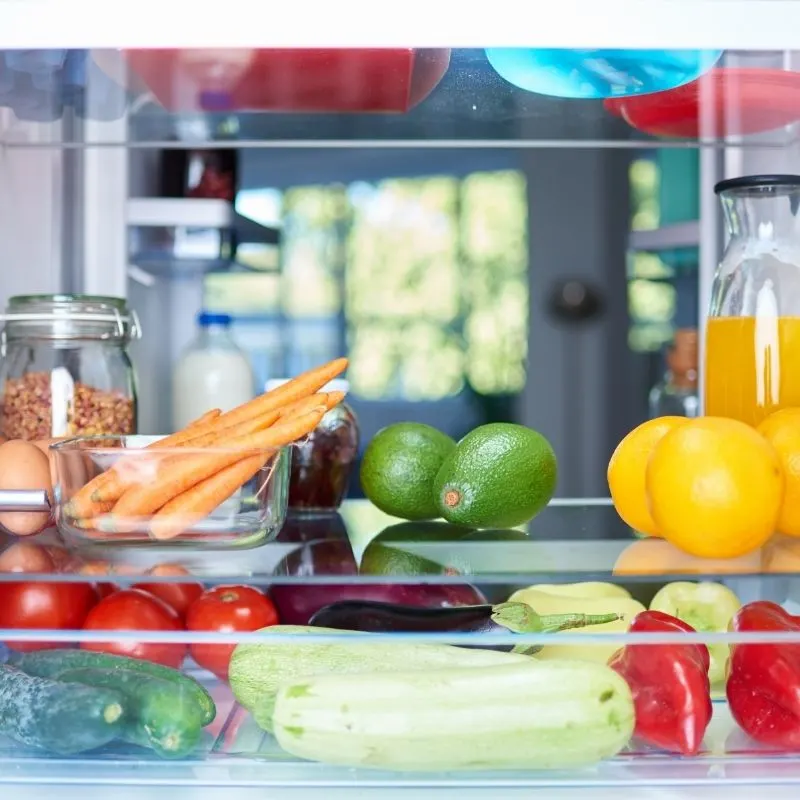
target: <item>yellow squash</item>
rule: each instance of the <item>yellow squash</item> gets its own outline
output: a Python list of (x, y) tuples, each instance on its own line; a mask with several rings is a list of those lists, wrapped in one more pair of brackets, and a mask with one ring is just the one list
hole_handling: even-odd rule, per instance
[[(554, 640), (566, 634), (590, 635), (594, 636), (610, 633), (618, 634), (626, 632), (633, 618), (646, 608), (628, 595), (624, 596), (581, 596), (581, 584), (574, 584), (578, 595), (567, 595), (542, 590), (543, 586), (535, 586), (517, 591), (509, 598), (509, 602), (525, 602), (541, 615), (558, 614), (621, 614), (622, 618), (614, 622), (552, 634)], [(539, 660), (566, 659), (605, 663), (622, 644), (618, 641), (606, 644), (590, 643), (583, 645), (547, 645), (534, 656)], [(593, 586), (610, 586), (597, 583)]]

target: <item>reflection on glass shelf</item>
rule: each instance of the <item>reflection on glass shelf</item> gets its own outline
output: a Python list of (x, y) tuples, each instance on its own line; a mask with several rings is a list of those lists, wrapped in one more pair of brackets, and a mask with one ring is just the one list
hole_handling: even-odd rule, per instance
[[(117, 51), (80, 52), (82, 71), (77, 79), (67, 68), (79, 51), (65, 51), (66, 67), (49, 73), (50, 89), (10, 86), (22, 97), (8, 101), (12, 122), (4, 132), (4, 143), (33, 146), (75, 146), (124, 144), (134, 147), (184, 147), (188, 141), (205, 142), (219, 147), (354, 146), (368, 142), (376, 146), (438, 144), (490, 147), (580, 145), (591, 146), (649, 147), (653, 145), (720, 144), (724, 135), (743, 133), (745, 145), (784, 146), (796, 136), (798, 73), (785, 70), (784, 52), (726, 53), (721, 63), (734, 63), (723, 81), (694, 82), (667, 92), (643, 95), (649, 115), (656, 113), (661, 124), (641, 123), (634, 104), (604, 104), (602, 100), (551, 97), (517, 88), (495, 72), (481, 49), (433, 52), (410, 61), (406, 50), (387, 81), (361, 64), (360, 80), (336, 87), (334, 74), (318, 69), (310, 100), (269, 95), (281, 82), (295, 92), (299, 83), (288, 80), (297, 68), (297, 51), (259, 51), (254, 61), (229, 63), (215, 72), (212, 57), (177, 51), (142, 51), (130, 58)], [(226, 77), (224, 87), (197, 89), (197, 72)], [(702, 126), (706, 104), (726, 125)], [(176, 87), (195, 87), (189, 103), (173, 96)], [(731, 120), (755, 117), (760, 123), (733, 130)], [(171, 53), (163, 70), (159, 54)], [(235, 79), (239, 69), (246, 69), (245, 78)], [(418, 80), (417, 63), (426, 67)], [(313, 73), (299, 72), (305, 82)], [(672, 91), (681, 93), (677, 107)], [(0, 73), (0, 104), (4, 84)], [(245, 82), (253, 90), (242, 93)], [(113, 123), (94, 125), (97, 120)]]
[[(179, 564), (207, 584), (237, 582), (286, 587), (303, 584), (337, 592), (347, 585), (372, 586), (380, 596), (387, 585), (441, 587), (443, 592), (471, 586), (492, 599), (510, 588), (540, 583), (562, 583), (591, 580), (610, 580), (627, 584), (663, 582), (674, 576), (717, 576), (766, 582), (780, 592), (800, 575), (800, 540), (777, 536), (760, 550), (738, 559), (710, 560), (689, 556), (663, 540), (636, 537), (619, 518), (608, 500), (600, 499), (556, 500), (524, 530), (474, 530), (437, 522), (410, 523), (389, 517), (366, 501), (346, 501), (340, 515), (290, 515), (277, 539), (251, 549), (218, 551), (139, 545), (135, 548), (105, 543), (74, 545), (68, 564), (63, 572), (34, 572), (36, 580), (54, 582), (79, 582), (86, 579), (82, 568), (89, 564), (94, 576), (107, 570), (116, 585), (125, 586), (139, 582), (146, 571), (160, 564)], [(25, 540), (25, 546), (60, 546), (55, 530)], [(147, 576), (148, 582), (165, 583), (182, 581), (180, 576)], [(20, 580), (17, 572), (0, 572), (0, 582)], [(19, 541), (8, 537), (0, 545), (5, 554)], [(10, 569), (11, 556), (3, 556), (0, 568)]]

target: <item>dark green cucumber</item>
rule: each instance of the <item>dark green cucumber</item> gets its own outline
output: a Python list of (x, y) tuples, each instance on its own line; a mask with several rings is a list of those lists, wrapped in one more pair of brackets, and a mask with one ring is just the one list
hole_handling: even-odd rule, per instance
[(32, 676), (8, 665), (0, 665), (0, 732), (17, 742), (63, 755), (79, 753), (100, 747), (118, 737), (123, 728), (125, 701), (123, 693), (114, 690), (73, 684)]
[(214, 701), (204, 687), (192, 678), (177, 670), (144, 660), (78, 649), (52, 649), (26, 653), (12, 652), (7, 662), (28, 674), (39, 677), (58, 679), (63, 672), (76, 669), (130, 670), (166, 680), (182, 687), (185, 694), (194, 696), (196, 704), (203, 710), (203, 726), (207, 725), (215, 719), (216, 711)]
[(182, 757), (193, 751), (200, 739), (203, 726), (204, 710), (197, 704), (195, 694), (186, 692), (180, 684), (142, 673), (124, 669), (95, 669), (87, 668), (66, 671), (59, 676), (60, 681), (110, 689), (120, 692), (124, 697), (128, 714), (122, 737), (132, 743), (149, 747), (162, 756), (176, 758)]

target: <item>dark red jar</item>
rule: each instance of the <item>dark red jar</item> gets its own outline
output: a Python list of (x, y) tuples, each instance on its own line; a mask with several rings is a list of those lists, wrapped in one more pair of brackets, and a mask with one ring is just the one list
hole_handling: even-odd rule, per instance
[[(296, 511), (315, 512), (328, 512), (337, 510), (346, 496), (350, 477), (358, 454), (359, 432), (356, 416), (348, 404), (343, 402), (327, 413), (313, 432), (301, 442), (293, 445), (289, 497), (289, 508)], [(349, 391), (349, 383), (345, 380), (334, 380), (321, 389), (322, 392)], [(285, 382), (276, 380), (267, 382), (267, 391)]]

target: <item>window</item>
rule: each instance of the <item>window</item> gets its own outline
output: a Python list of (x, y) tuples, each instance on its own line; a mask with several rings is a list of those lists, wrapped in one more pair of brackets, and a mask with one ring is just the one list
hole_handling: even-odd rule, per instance
[[(630, 320), (629, 345), (636, 352), (657, 352), (672, 339), (676, 328), (697, 326), (697, 277), (698, 247), (684, 247), (669, 250), (651, 251), (628, 251), (628, 300)], [(636, 159), (630, 166), (631, 231), (654, 231), (673, 222), (673, 217), (681, 213), (696, 215), (696, 203), (691, 202), (692, 193), (697, 194), (696, 170), (692, 171), (692, 161), (697, 159), (696, 153), (678, 153), (686, 162), (670, 163), (672, 170), (666, 173), (655, 156)], [(672, 182), (665, 187), (662, 182), (669, 178)], [(668, 199), (668, 208), (664, 208), (664, 197)], [(670, 154), (673, 160), (677, 154)]]
[(273, 273), (234, 272), (208, 276), (205, 304), (247, 319), (241, 325), (265, 325), (277, 319), (282, 329), (282, 372), (295, 372), (347, 350), (351, 361), (349, 376), (353, 393), (365, 399), (436, 400), (458, 394), (466, 385), (483, 395), (514, 394), (524, 388), (528, 322), (528, 261), (526, 185), (522, 173), (508, 170), (474, 173), (463, 178), (444, 175), (336, 185), (242, 191), (237, 199), (237, 211), (266, 224), (279, 224), (282, 230), (280, 269)]

